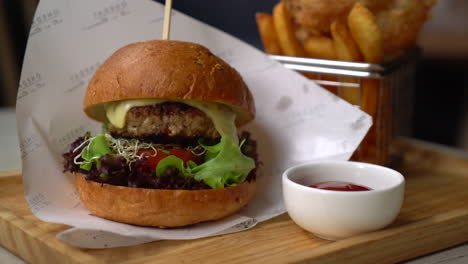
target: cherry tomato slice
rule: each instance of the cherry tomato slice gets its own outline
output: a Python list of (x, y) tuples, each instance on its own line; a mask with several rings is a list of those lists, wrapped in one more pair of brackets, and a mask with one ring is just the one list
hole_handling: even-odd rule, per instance
[(149, 150), (142, 150), (138, 151), (138, 155), (144, 154), (142, 155), (148, 159), (147, 167), (156, 168), (157, 164), (158, 166), (159, 161), (171, 155), (173, 155), (183, 160), (185, 165), (189, 160), (193, 161), (198, 164), (202, 162), (202, 158), (199, 156), (197, 156), (190, 151), (185, 149), (174, 149), (162, 150), (158, 150), (156, 156), (154, 156), (155, 151), (151, 149), (147, 149)]

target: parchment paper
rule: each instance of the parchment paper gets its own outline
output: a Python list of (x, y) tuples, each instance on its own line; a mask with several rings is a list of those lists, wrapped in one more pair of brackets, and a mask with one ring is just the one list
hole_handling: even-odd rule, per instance
[(87, 118), (82, 111), (82, 102), (87, 83), (98, 66), (117, 49), (129, 43), (160, 38), (162, 29), (164, 6), (147, 0), (97, 0), (41, 0), (38, 6), (29, 37), (17, 100), (17, 119), (22, 161), (22, 169), (27, 200), (32, 211), (41, 220), (69, 225), (74, 227), (58, 235), (60, 239), (77, 246), (91, 248), (126, 246), (162, 239), (191, 239), (245, 230), (260, 222), (286, 212), (282, 200), (281, 175), (286, 168), (305, 161), (320, 159), (348, 159), (372, 124), (369, 116), (298, 74), (269, 59), (264, 53), (229, 35), (176, 11), (172, 13), (171, 39), (200, 43), (225, 60), (239, 71), (253, 93), (258, 113), (255, 121), (245, 127), (258, 142), (259, 155), (264, 165), (258, 180), (258, 191), (253, 201), (240, 212), (223, 220), (175, 229), (164, 229), (140, 227), (108, 221), (92, 215), (82, 204), (73, 183), (71, 175), (62, 173), (63, 167), (61, 154), (68, 149), (68, 145), (87, 131), (94, 133), (101, 131), (101, 124)]

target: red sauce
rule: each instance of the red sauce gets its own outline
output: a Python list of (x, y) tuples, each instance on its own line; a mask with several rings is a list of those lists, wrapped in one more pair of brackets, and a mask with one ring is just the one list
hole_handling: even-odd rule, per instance
[(325, 190), (344, 191), (368, 191), (373, 189), (367, 187), (347, 182), (331, 181), (325, 181), (327, 182), (322, 182), (315, 184), (309, 185), (309, 187), (321, 189)]

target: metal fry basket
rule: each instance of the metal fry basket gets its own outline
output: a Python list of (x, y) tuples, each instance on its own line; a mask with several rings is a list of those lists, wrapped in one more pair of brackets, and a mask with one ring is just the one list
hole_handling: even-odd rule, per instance
[(373, 119), (373, 125), (351, 159), (378, 164), (385, 164), (389, 162), (390, 145), (394, 136), (407, 136), (411, 135), (412, 101), (416, 64), (420, 52), (420, 48), (414, 48), (406, 51), (400, 56), (388, 63), (377, 64), (318, 59), (271, 55), (271, 58), (281, 63), (287, 68), (300, 72), (320, 85), (371, 115)]

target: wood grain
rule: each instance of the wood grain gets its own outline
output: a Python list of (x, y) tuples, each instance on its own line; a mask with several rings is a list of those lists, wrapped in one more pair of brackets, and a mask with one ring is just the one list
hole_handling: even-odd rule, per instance
[(82, 249), (73, 247), (57, 239), (56, 234), (68, 228), (68, 226), (42, 222), (33, 216), (28, 208), (23, 194), (21, 177), (14, 173), (6, 174), (12, 176), (0, 178), (0, 243), (4, 246), (30, 263), (199, 263), (249, 263), (253, 262), (266, 263), (391, 263), (405, 260), (463, 243), (468, 240), (468, 191), (468, 160), (444, 152), (435, 152), (423, 144), (408, 140), (396, 143), (396, 153), (403, 153), (394, 166), (405, 175), (407, 182), (404, 206), (397, 220), (389, 227), (383, 230), (335, 242), (326, 241), (317, 238), (295, 225), (286, 214), (260, 224), (248, 231), (209, 238), (184, 241), (159, 241), (131, 247), (107, 249)]

